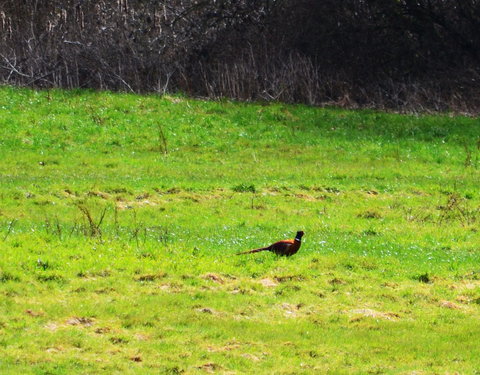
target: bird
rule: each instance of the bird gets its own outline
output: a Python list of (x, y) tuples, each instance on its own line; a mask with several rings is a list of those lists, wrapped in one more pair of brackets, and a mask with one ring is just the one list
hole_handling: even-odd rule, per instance
[(251, 250), (239, 253), (236, 255), (255, 253), (263, 251), (271, 251), (277, 255), (284, 256), (289, 256), (293, 255), (298, 252), (301, 245), (301, 240), (304, 233), (303, 231), (298, 231), (294, 239), (282, 240), (274, 243), (269, 246)]

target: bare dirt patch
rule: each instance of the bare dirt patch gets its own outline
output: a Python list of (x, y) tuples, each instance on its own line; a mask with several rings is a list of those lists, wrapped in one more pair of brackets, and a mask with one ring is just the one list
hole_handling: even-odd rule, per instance
[(57, 330), (60, 326), (56, 323), (52, 322), (48, 323), (44, 326), (47, 330), (48, 330), (53, 332)]
[(88, 327), (92, 326), (94, 323), (93, 319), (85, 317), (71, 317), (73, 318), (69, 318), (66, 322), (67, 325), (75, 326), (79, 326)]
[(260, 284), (264, 286), (265, 287), (274, 287), (278, 286), (278, 282), (275, 281), (269, 278), (266, 278), (259, 280)]
[(301, 199), (305, 201), (309, 201), (311, 202), (319, 200), (322, 200), (319, 198), (315, 197), (311, 195), (299, 193), (294, 195), (296, 198)]
[(295, 305), (287, 303), (282, 303), (281, 307), (284, 311), (284, 315), (287, 317), (294, 317), (298, 316), (298, 312), (302, 307), (302, 305), (300, 304)]
[(343, 280), (338, 278), (335, 278), (331, 280), (328, 282), (332, 285), (343, 285), (347, 284), (346, 281)]
[(443, 300), (439, 302), (440, 307), (456, 310), (461, 310), (462, 308), (461, 306), (453, 302), (445, 300)]
[(94, 332), (98, 334), (106, 334), (110, 332), (112, 330), (108, 327), (100, 327), (96, 329), (95, 330)]
[(43, 327), (52, 332), (59, 330), (58, 329), (67, 327), (67, 326), (90, 327), (94, 325), (94, 320), (90, 318), (86, 317), (72, 317), (67, 319), (64, 323), (50, 322), (48, 323)]
[(210, 352), (227, 352), (235, 350), (241, 347), (240, 346), (239, 344), (230, 344), (220, 347), (210, 346), (206, 349)]
[(205, 314), (216, 315), (219, 313), (214, 310), (214, 309), (206, 307), (202, 307), (204, 308), (199, 308), (195, 309), (197, 312)]
[(282, 276), (278, 276), (274, 277), (275, 280), (280, 283), (292, 281), (303, 281), (306, 279), (305, 276), (301, 275), (286, 275)]
[(349, 312), (357, 316), (355, 316), (350, 320), (352, 321), (356, 321), (361, 320), (362, 317), (367, 317), (377, 319), (389, 320), (394, 321), (399, 319), (401, 317), (397, 314), (392, 312), (382, 312), (371, 309), (354, 309), (356, 310), (352, 310)]
[(122, 200), (116, 201), (116, 205), (117, 209), (121, 210), (125, 210), (132, 209), (136, 207), (155, 206), (159, 205), (158, 204), (158, 203), (154, 201), (145, 199), (146, 200), (125, 201)]
[(217, 371), (221, 370), (222, 368), (221, 366), (212, 362), (210, 362), (197, 367), (197, 368), (205, 371), (209, 373), (214, 373)]
[(104, 192), (98, 191), (90, 191), (85, 195), (92, 197), (98, 197), (102, 199), (107, 200), (111, 198), (110, 194)]
[(160, 272), (161, 273), (151, 274), (144, 274), (134, 277), (134, 280), (138, 282), (150, 282), (162, 279), (166, 277), (166, 273)]
[(28, 309), (24, 312), (30, 316), (35, 317), (39, 317), (44, 315), (44, 313), (40, 311), (34, 311), (30, 309)]
[(243, 357), (253, 362), (259, 362), (261, 359), (255, 355), (249, 353), (245, 353), (241, 355)]
[(203, 279), (212, 281), (219, 284), (223, 284), (225, 283), (224, 279), (220, 276), (214, 273), (208, 273), (202, 276)]

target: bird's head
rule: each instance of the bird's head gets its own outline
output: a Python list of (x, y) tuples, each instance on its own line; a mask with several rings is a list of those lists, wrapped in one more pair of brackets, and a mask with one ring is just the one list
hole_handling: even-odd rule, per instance
[(302, 231), (298, 231), (296, 235), (295, 239), (300, 240), (301, 240), (302, 236), (303, 238), (304, 232)]

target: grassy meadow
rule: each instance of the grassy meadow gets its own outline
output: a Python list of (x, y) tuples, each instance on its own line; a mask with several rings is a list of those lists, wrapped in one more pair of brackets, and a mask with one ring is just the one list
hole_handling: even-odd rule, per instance
[[(0, 374), (436, 374), (480, 374), (480, 190), (480, 121), (476, 118), (446, 115), (403, 115), (364, 110), (353, 111), (282, 104), (218, 102), (174, 96), (142, 96), (89, 91), (45, 91), (0, 87)], [(282, 258), (266, 252), (238, 257), (234, 254), (293, 236), (297, 230), (305, 230), (304, 244), (294, 257)]]

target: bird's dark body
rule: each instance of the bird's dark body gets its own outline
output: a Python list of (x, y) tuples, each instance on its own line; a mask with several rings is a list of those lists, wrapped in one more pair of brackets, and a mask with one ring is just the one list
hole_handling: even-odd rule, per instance
[(293, 255), (299, 251), (301, 244), (301, 239), (304, 233), (303, 231), (298, 231), (295, 239), (291, 239), (279, 241), (274, 243), (269, 246), (251, 250), (246, 252), (239, 253), (237, 255), (253, 253), (264, 251), (270, 251), (278, 255), (283, 256), (289, 256)]

